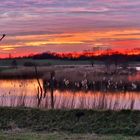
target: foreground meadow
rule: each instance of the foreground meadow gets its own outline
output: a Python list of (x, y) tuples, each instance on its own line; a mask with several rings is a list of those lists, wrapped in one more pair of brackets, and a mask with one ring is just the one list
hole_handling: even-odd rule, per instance
[(23, 130), (29, 130), (35, 132), (47, 132), (45, 133), (54, 132), (61, 132), (79, 134), (77, 133), (86, 134), (101, 134), (105, 135), (105, 134), (109, 135), (118, 134), (136, 136), (140, 136), (140, 111), (123, 110), (121, 111), (99, 110), (64, 110), (65, 109), (57, 110), (36, 109), (28, 108), (20, 108), (22, 107), (15, 108), (1, 107), (0, 110), (0, 131), (10, 131), (14, 132), (18, 131), (19, 132)]
[(0, 140), (140, 140), (140, 111), (132, 111), (128, 110), (116, 111), (105, 111), (97, 110), (99, 111), (91, 110), (45, 110), (41, 109), (21, 108), (16, 108), (0, 107)]

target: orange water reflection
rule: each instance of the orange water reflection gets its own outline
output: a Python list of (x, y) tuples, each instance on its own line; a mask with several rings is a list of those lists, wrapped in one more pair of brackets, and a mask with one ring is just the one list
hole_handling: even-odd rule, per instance
[(140, 81), (140, 72), (138, 72), (134, 75), (131, 75), (128, 77), (129, 81)]
[[(89, 91), (87, 92), (81, 91), (77, 92), (69, 91), (61, 91), (57, 90), (54, 92), (55, 104), (55, 108), (78, 108), (99, 109), (136, 109), (140, 110), (140, 93), (136, 92), (100, 92)], [(25, 106), (36, 107), (37, 105), (37, 99), (36, 97), (38, 84), (36, 80), (0, 80), (0, 105), (3, 106)], [(41, 107), (46, 108), (50, 108), (50, 92), (48, 91), (45, 98), (42, 99)]]

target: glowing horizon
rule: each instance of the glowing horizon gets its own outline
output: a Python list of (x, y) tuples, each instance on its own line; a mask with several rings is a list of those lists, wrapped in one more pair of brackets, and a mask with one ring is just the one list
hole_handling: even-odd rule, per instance
[(77, 53), (85, 50), (92, 51), (96, 51), (96, 49), (105, 50), (112, 50), (130, 53), (135, 50), (135, 53), (139, 53), (140, 45), (140, 1), (138, 0), (133, 1), (129, 0), (67, 0), (29, 0), (23, 0), (21, 1), (17, 0), (9, 1), (11, 0), (6, 0), (1, 2), (0, 9), (0, 17), (1, 19), (0, 24), (1, 34), (7, 34), (6, 38), (0, 42), (0, 51), (1, 57), (8, 57), (9, 53), (15, 56), (20, 56), (46, 52), (46, 51), (66, 53), (69, 52), (73, 52)]

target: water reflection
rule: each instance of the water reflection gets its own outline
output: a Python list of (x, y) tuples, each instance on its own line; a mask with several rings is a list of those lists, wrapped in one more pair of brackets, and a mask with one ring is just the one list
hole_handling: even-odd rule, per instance
[(140, 81), (140, 72), (138, 72), (134, 75), (129, 75), (128, 78), (129, 81)]
[[(140, 93), (136, 92), (99, 92), (87, 91), (89, 92), (79, 91), (76, 92), (72, 91), (64, 91), (56, 90), (54, 93), (54, 104), (55, 108), (61, 108), (59, 109), (66, 108), (70, 108), (68, 109), (77, 108), (98, 109), (115, 109), (113, 110), (120, 109), (136, 109), (140, 110)], [(0, 105), (3, 106), (20, 106), (37, 107), (37, 99), (36, 97), (38, 84), (36, 80), (0, 80)], [(47, 91), (46, 97), (42, 99), (41, 106), (43, 108), (50, 108), (50, 93), (51, 92)]]

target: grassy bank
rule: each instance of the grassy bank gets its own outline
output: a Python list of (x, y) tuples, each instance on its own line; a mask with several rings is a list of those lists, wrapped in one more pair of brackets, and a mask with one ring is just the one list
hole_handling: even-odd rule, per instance
[(20, 108), (8, 108), (6, 107), (2, 108), (1, 106), (0, 111), (0, 129), (3, 130), (26, 129), (33, 131), (58, 132), (82, 133), (86, 133), (107, 134), (114, 134), (135, 135), (140, 135), (140, 111), (131, 111), (127, 110), (119, 111), (105, 111), (83, 110), (47, 110)]

